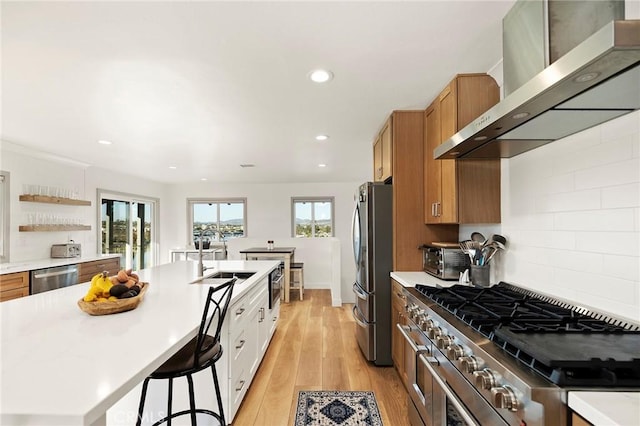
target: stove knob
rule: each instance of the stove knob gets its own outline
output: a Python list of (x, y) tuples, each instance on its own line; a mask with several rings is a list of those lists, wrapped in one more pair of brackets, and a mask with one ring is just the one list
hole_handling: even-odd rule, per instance
[(470, 356), (463, 356), (458, 359), (459, 363), (462, 370), (467, 373), (473, 373), (478, 370), (479, 366), (478, 360), (472, 355)]
[(430, 328), (435, 326), (434, 322), (425, 315), (424, 318), (421, 319), (419, 323), (419, 327), (424, 331), (426, 331)]
[(450, 344), (450, 345), (447, 350), (447, 357), (452, 360), (457, 360), (462, 357), (463, 357), (464, 353), (463, 347), (457, 344), (454, 343)]
[(495, 387), (491, 389), (493, 404), (496, 408), (500, 408), (505, 409), (512, 411), (517, 411), (519, 403), (514, 392), (510, 387), (505, 385), (506, 386)]
[(496, 385), (496, 381), (494, 376), (492, 372), (488, 368), (478, 371), (472, 372), (475, 379), (475, 383), (477, 388), (488, 390), (492, 388)]
[(428, 328), (427, 333), (428, 337), (432, 339), (433, 339), (442, 334), (442, 329), (439, 327), (436, 326)]
[(450, 346), (453, 342), (453, 337), (446, 335), (439, 335), (437, 336), (436, 337), (436, 346), (441, 349), (445, 349)]

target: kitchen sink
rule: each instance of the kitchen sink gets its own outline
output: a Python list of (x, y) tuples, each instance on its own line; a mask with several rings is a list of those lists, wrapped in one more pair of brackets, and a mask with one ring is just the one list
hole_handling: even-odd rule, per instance
[(238, 284), (253, 276), (256, 272), (247, 272), (219, 271), (207, 277), (194, 281), (195, 284), (199, 284), (214, 285), (214, 286), (221, 285), (229, 281), (229, 279), (236, 277), (237, 279), (236, 284)]
[(231, 278), (236, 277), (240, 280), (245, 280), (251, 277), (256, 273), (254, 272), (244, 272), (246, 271), (240, 272), (224, 271), (220, 271), (213, 274), (206, 278)]

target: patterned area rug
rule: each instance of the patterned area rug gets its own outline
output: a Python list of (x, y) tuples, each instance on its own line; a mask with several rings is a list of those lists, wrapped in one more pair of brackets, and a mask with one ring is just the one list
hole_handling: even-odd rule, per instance
[(383, 425), (375, 397), (373, 392), (369, 391), (299, 391), (295, 422), (295, 426), (305, 426), (309, 425), (318, 426), (345, 426), (360, 425), (379, 426)]

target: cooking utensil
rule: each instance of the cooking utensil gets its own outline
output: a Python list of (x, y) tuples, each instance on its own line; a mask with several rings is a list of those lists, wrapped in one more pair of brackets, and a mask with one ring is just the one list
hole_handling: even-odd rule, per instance
[(483, 234), (482, 234), (478, 232), (472, 232), (471, 236), (471, 240), (475, 241), (481, 244), (484, 244), (486, 240), (486, 239)]
[(471, 263), (473, 263), (476, 252), (475, 245), (474, 247), (474, 242), (470, 240), (465, 240), (461, 242), (460, 243), (460, 247), (462, 251), (470, 257)]

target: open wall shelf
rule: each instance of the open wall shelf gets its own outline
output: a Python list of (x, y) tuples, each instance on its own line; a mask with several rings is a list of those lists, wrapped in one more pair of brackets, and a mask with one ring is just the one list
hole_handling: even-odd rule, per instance
[(45, 203), (52, 204), (65, 205), (86, 206), (91, 206), (91, 201), (75, 199), (56, 197), (45, 196), (37, 195), (28, 195), (24, 194), (19, 196), (19, 201), (32, 202)]
[(91, 225), (19, 225), (19, 232), (51, 232), (66, 231), (91, 230)]

